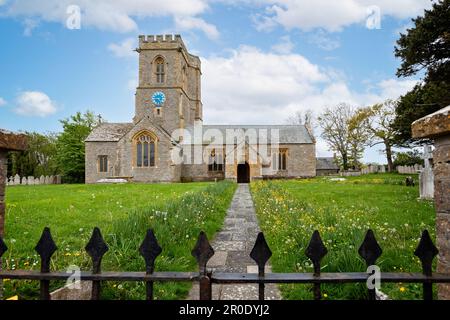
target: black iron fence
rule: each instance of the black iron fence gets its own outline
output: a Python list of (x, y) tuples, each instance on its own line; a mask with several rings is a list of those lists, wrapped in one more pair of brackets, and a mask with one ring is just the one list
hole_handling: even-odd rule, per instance
[[(139, 249), (140, 253), (145, 260), (146, 272), (101, 272), (101, 261), (108, 249), (99, 229), (95, 228), (91, 237), (85, 248), (92, 260), (92, 272), (81, 272), (79, 280), (84, 281), (92, 281), (92, 299), (97, 300), (101, 298), (101, 283), (107, 281), (117, 281), (121, 282), (136, 281), (146, 283), (146, 300), (153, 300), (153, 282), (169, 282), (186, 281), (199, 283), (199, 300), (212, 300), (212, 284), (259, 284), (259, 299), (264, 301), (265, 293), (265, 284), (272, 283), (284, 283), (313, 284), (314, 299), (321, 300), (321, 284), (326, 283), (338, 284), (349, 283), (364, 283), (373, 275), (366, 272), (355, 272), (321, 273), (320, 261), (329, 252), (322, 241), (318, 231), (314, 232), (305, 253), (308, 258), (313, 262), (314, 273), (265, 273), (265, 266), (272, 253), (262, 233), (258, 234), (256, 242), (249, 256), (258, 264), (258, 274), (240, 273), (227, 273), (209, 272), (206, 265), (214, 253), (205, 233), (201, 232), (192, 253), (199, 265), (199, 272), (155, 272), (155, 261), (162, 251), (152, 230), (148, 230), (146, 236)], [(434, 299), (432, 287), (434, 283), (450, 283), (450, 274), (432, 273), (432, 262), (439, 252), (425, 229), (414, 254), (421, 260), (423, 273), (404, 273), (380, 272), (380, 282), (401, 283), (423, 283), (423, 299), (428, 300)], [(49, 228), (45, 228), (35, 249), (41, 257), (41, 271), (15, 270), (0, 270), (0, 279), (33, 280), (40, 281), (40, 300), (50, 300), (49, 282), (69, 279), (72, 275), (65, 272), (50, 271), (50, 259), (58, 248), (52, 238)], [(383, 252), (372, 231), (368, 230), (358, 252), (368, 266), (374, 265)], [(3, 240), (0, 236), (0, 258), (8, 250)], [(376, 299), (376, 289), (368, 289), (368, 296), (371, 301)]]

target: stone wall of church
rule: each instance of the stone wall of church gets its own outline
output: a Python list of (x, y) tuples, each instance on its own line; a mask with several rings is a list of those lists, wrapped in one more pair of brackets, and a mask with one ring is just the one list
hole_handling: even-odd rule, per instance
[(207, 181), (224, 180), (225, 176), (224, 172), (208, 172), (208, 165), (204, 164), (194, 164), (190, 165), (182, 165), (181, 182)]
[[(133, 182), (181, 182), (181, 165), (174, 162), (172, 158), (172, 149), (174, 148), (168, 136), (152, 124), (149, 119), (144, 119), (139, 123), (128, 133), (123, 137), (119, 143), (119, 152), (121, 172), (120, 176), (133, 177)], [(148, 168), (139, 168), (135, 166), (135, 156), (136, 151), (133, 144), (133, 137), (143, 130), (147, 130), (155, 134), (158, 138), (156, 150), (156, 166)]]
[[(117, 156), (117, 142), (85, 142), (86, 149), (85, 154), (85, 175), (86, 183), (95, 183), (99, 180), (104, 178), (113, 176), (115, 175), (115, 171)], [(103, 155), (108, 156), (108, 172), (103, 173), (99, 172), (99, 167), (98, 156)]]

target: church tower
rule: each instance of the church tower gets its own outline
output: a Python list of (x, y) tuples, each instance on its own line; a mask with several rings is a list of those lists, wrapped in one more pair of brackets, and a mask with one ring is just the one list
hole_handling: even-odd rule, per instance
[(148, 117), (152, 122), (160, 126), (170, 134), (176, 129), (181, 129), (193, 126), (196, 121), (202, 121), (201, 83), (201, 63), (199, 58), (189, 53), (179, 35), (151, 35), (149, 36), (139, 36), (139, 47), (137, 51), (139, 55), (139, 82), (136, 92), (135, 112), (134, 123), (139, 123), (144, 117)]

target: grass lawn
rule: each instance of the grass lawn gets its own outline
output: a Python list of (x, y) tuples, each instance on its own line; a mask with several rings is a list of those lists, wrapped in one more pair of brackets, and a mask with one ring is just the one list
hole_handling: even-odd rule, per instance
[[(211, 237), (220, 228), (236, 186), (229, 182), (216, 183), (162, 184), (89, 185), (20, 186), (7, 188), (7, 205), (5, 241), (9, 249), (3, 257), (4, 267), (8, 269), (39, 269), (39, 258), (34, 249), (44, 227), (49, 226), (58, 249), (52, 260), (52, 270), (65, 270), (71, 265), (79, 266), (83, 271), (91, 268), (90, 257), (85, 253), (84, 248), (91, 235), (93, 227), (98, 226), (111, 250), (104, 256), (103, 270), (140, 271), (145, 270), (145, 265), (137, 250), (148, 228), (154, 229), (163, 251), (156, 264), (156, 270), (185, 271), (196, 271), (194, 258), (190, 257), (190, 251), (194, 245), (198, 234), (202, 229)], [(107, 283), (103, 292), (105, 298), (141, 299), (145, 297), (144, 284), (119, 284)], [(36, 298), (39, 290), (37, 282), (5, 281), (5, 297), (18, 294), (20, 298)], [(166, 284), (155, 286), (155, 296), (160, 299), (171, 299), (180, 298), (188, 292), (189, 284)], [(55, 289), (64, 284), (53, 282), (51, 287)]]
[[(290, 181), (256, 182), (251, 185), (260, 225), (266, 236), (273, 252), (271, 262), (275, 272), (312, 272), (312, 264), (304, 253), (314, 230), (319, 230), (323, 240), (328, 249), (328, 254), (322, 261), (322, 272), (350, 272), (365, 271), (365, 264), (357, 252), (367, 229), (373, 229), (377, 239), (383, 249), (383, 254), (377, 262), (382, 271), (401, 271), (421, 272), (420, 262), (413, 254), (423, 229), (428, 229), (433, 238), (435, 234), (435, 215), (433, 202), (418, 200), (419, 192), (417, 187), (405, 187), (404, 182), (405, 176), (393, 174), (374, 174), (348, 178), (344, 181), (332, 181), (328, 178), (320, 178)], [(367, 293), (365, 284), (347, 284), (345, 285), (323, 285), (322, 290), (325, 299), (364, 299)], [(421, 284), (382, 284), (381, 290), (394, 299), (420, 299), (422, 293)], [(312, 299), (311, 285), (281, 285), (282, 295), (287, 299)]]

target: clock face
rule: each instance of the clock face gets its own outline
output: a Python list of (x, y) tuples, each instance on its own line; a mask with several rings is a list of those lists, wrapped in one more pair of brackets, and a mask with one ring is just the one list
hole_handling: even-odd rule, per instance
[(166, 98), (164, 93), (159, 91), (153, 94), (152, 99), (153, 104), (157, 106), (162, 106), (160, 105), (164, 104)]

